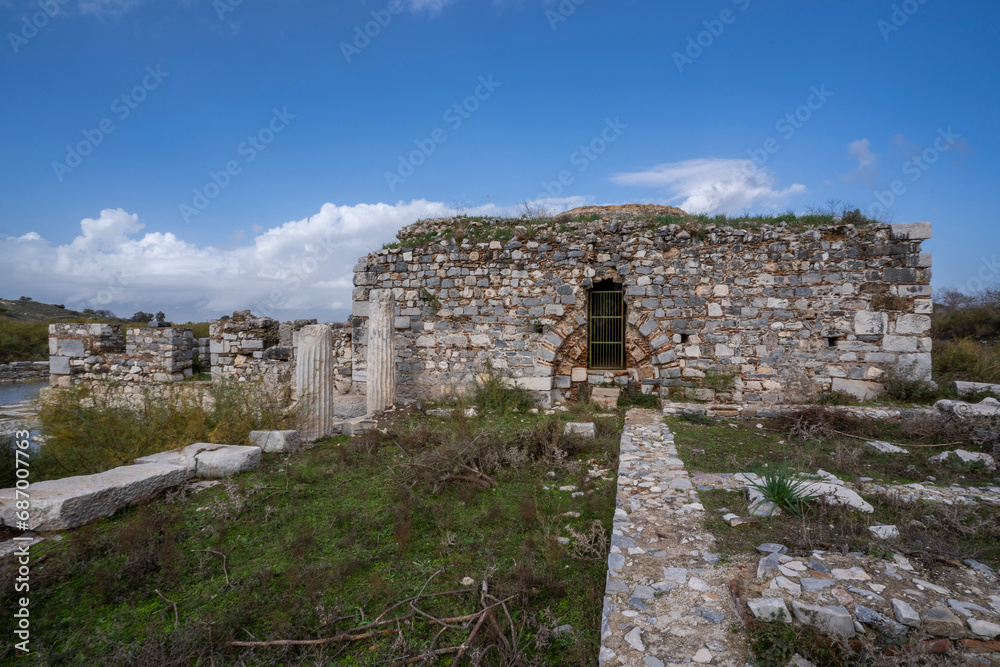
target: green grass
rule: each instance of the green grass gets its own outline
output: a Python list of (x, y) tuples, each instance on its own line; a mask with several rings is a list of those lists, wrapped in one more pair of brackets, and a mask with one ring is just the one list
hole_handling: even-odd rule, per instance
[[(458, 411), (447, 420), (408, 412), (364, 437), (330, 439), (295, 455), (267, 455), (258, 470), (199, 494), (163, 499), (71, 533), (62, 541), (33, 548), (32, 638), (39, 664), (168, 665), (209, 664), (390, 664), (427, 648), (441, 628), (419, 616), (382, 636), (324, 646), (239, 648), (228, 645), (233, 640), (315, 639), (333, 636), (370, 621), (399, 601), (418, 594), (460, 593), (421, 600), (416, 606), (437, 617), (468, 615), (481, 608), (481, 585), (506, 604), (510, 619), (500, 609), (472, 644), (477, 651), (495, 643), (481, 664), (591, 665), (598, 650), (607, 543), (614, 506), (615, 481), (586, 480), (587, 459), (616, 470), (618, 421), (598, 422), (599, 437), (595, 442), (562, 437), (562, 424), (572, 415), (538, 416), (513, 412), (472, 419)], [(417, 464), (461, 455), (496, 483), (492, 485), (447, 476), (458, 469), (442, 464), (428, 472)], [(596, 535), (590, 549), (561, 546), (554, 537), (571, 534), (566, 527), (581, 535)], [(471, 630), (461, 628), (444, 631), (435, 647), (456, 646)], [(9, 600), (13, 577), (0, 563), (0, 594)], [(562, 484), (576, 484), (588, 494), (578, 499), (552, 489)], [(574, 634), (552, 639), (546, 631), (565, 622), (574, 626)], [(0, 631), (11, 634), (11, 614), (3, 614)], [(220, 556), (200, 551), (208, 548), (225, 555), (229, 586)], [(472, 587), (460, 583), (465, 576), (476, 580)]]
[[(866, 419), (863, 423), (873, 429), (869, 437), (912, 447), (909, 455), (883, 454), (865, 446), (862, 441), (833, 433), (829, 422), (812, 436), (793, 438), (788, 432), (803, 428), (800, 422), (776, 420), (735, 423), (719, 421), (712, 425), (696, 425), (671, 417), (668, 422), (675, 433), (678, 452), (689, 472), (728, 473), (771, 470), (775, 467), (814, 472), (821, 468), (848, 482), (864, 476), (891, 483), (928, 482), (927, 475), (934, 476), (938, 487), (956, 483), (965, 486), (993, 485), (996, 474), (983, 469), (956, 464), (932, 465), (925, 460), (941, 448), (919, 448), (911, 446), (937, 440), (942, 431), (928, 431), (929, 423), (892, 423)], [(756, 545), (768, 541), (778, 542), (803, 553), (815, 549), (843, 549), (874, 554), (885, 553), (885, 544), (870, 533), (867, 528), (878, 523), (897, 526), (902, 535), (898, 548), (912, 555), (952, 559), (976, 558), (995, 567), (1000, 566), (1000, 524), (996, 523), (995, 508), (987, 505), (948, 505), (925, 502), (907, 502), (878, 495), (861, 494), (875, 509), (870, 515), (818, 502), (809, 504), (799, 515), (785, 513), (757, 525), (732, 528), (722, 520), (723, 508), (741, 516), (750, 516), (745, 490), (699, 489), (699, 497), (706, 510), (706, 528), (719, 539), (719, 553), (754, 554)], [(756, 429), (756, 423), (781, 430)], [(835, 430), (853, 428), (848, 421)]]
[[(935, 430), (936, 420), (929, 418), (906, 422), (844, 418), (822, 423), (811, 436), (802, 436), (787, 420), (733, 421), (716, 420), (707, 425), (690, 423), (678, 417), (668, 417), (667, 422), (677, 434), (677, 447), (689, 470), (707, 472), (732, 472), (749, 471), (782, 464), (797, 470), (815, 472), (820, 467), (848, 482), (866, 476), (882, 482), (899, 483), (925, 482), (928, 475), (936, 477), (938, 486), (956, 483), (968, 486), (994, 483), (993, 475), (984, 470), (977, 472), (958, 465), (940, 465), (928, 463), (927, 457), (949, 448), (916, 446), (959, 442), (964, 449), (977, 450), (973, 444), (961, 441), (963, 434), (950, 430)], [(887, 441), (900, 446), (912, 446), (909, 454), (886, 454), (866, 446), (863, 440), (834, 432), (839, 430), (846, 433), (859, 426), (870, 429), (865, 435), (866, 439)], [(805, 423), (798, 430), (808, 430), (810, 423)], [(766, 428), (755, 428), (758, 423)]]

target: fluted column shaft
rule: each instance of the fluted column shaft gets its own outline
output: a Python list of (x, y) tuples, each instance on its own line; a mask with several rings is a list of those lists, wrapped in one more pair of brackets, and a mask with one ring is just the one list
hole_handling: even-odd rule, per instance
[(334, 368), (336, 361), (333, 354), (332, 330), (327, 325), (307, 325), (298, 332), (296, 355), (296, 386), (300, 437), (305, 441), (310, 441), (330, 435), (334, 421), (333, 399), (335, 395), (334, 378)]
[(395, 403), (395, 354), (394, 349), (395, 303), (392, 290), (373, 290), (369, 296), (370, 306), (368, 326), (367, 367), (367, 411), (370, 415), (386, 410)]

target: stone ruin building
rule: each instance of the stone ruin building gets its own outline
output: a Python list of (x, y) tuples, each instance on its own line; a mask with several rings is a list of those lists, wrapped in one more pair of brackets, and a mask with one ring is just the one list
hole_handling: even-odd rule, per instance
[[(879, 394), (889, 373), (931, 380), (931, 259), (920, 247), (931, 235), (930, 223), (853, 225), (838, 221), (811, 227), (800, 222), (772, 225), (749, 222), (732, 226), (693, 223), (680, 209), (652, 206), (581, 208), (545, 221), (456, 218), (416, 222), (397, 233), (399, 241), (361, 258), (355, 267), (352, 315), (347, 324), (330, 324), (320, 340), (321, 354), (309, 363), (322, 365), (321, 382), (331, 385), (332, 413), (347, 417), (366, 413), (371, 340), (393, 341), (380, 347), (381, 373), (391, 362), (398, 399), (432, 398), (463, 387), (491, 366), (547, 403), (577, 398), (598, 384), (628, 384), (664, 398), (751, 405), (809, 402), (825, 391), (843, 391), (865, 399)], [(285, 323), (241, 311), (212, 324), (209, 339), (195, 340), (188, 329), (122, 328), (116, 325), (50, 325), (52, 385), (110, 376), (131, 384), (173, 382), (191, 377), (194, 351), (213, 379), (261, 377), (292, 389), (317, 369), (296, 371), (301, 330), (316, 325), (314, 319)], [(376, 297), (387, 314), (378, 337), (369, 328)]]

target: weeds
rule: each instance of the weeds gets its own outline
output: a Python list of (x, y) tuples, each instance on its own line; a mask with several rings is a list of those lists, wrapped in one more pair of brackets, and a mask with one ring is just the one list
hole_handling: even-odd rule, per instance
[(703, 412), (686, 412), (686, 411), (679, 414), (677, 417), (680, 421), (693, 424), (708, 426), (714, 425), (717, 421)]

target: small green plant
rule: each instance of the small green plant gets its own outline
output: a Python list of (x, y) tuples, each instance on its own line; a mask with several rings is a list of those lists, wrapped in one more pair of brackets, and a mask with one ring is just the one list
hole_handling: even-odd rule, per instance
[(471, 400), (486, 414), (505, 414), (513, 412), (526, 412), (535, 406), (529, 391), (515, 384), (509, 374), (495, 367), (491, 361), (487, 360), (481, 373), (476, 376)]
[(846, 392), (830, 390), (819, 394), (816, 402), (821, 405), (843, 406), (852, 405), (856, 405), (858, 402), (854, 396)]
[(770, 468), (759, 473), (760, 482), (750, 482), (750, 486), (761, 493), (765, 501), (770, 502), (796, 516), (802, 516), (809, 503), (815, 500), (819, 495), (809, 492), (811, 482), (795, 478), (794, 473), (786, 466), (782, 465), (774, 468)]
[(382, 249), (395, 249), (400, 248), (401, 245), (399, 241), (394, 241), (396, 242), (386, 243), (382, 245)]
[(442, 305), (438, 297), (425, 288), (421, 288), (420, 295), (420, 299), (426, 303), (432, 310), (436, 314)]
[(654, 409), (660, 409), (662, 406), (658, 397), (652, 394), (646, 394), (639, 392), (631, 392), (625, 391), (620, 394), (618, 402), (618, 407), (629, 407), (631, 406)]
[(545, 332), (545, 326), (543, 322), (537, 318), (534, 318), (528, 321), (528, 327), (533, 333), (541, 334)]
[(716, 368), (711, 368), (705, 371), (705, 376), (700, 380), (699, 384), (704, 388), (715, 390), (716, 392), (725, 393), (733, 391), (736, 386), (736, 379), (739, 373), (738, 369), (734, 366), (730, 366), (722, 369)]
[(679, 421), (700, 425), (710, 426), (715, 424), (715, 420), (706, 414), (701, 412), (682, 412), (678, 417)]
[(885, 382), (886, 395), (895, 400), (908, 403), (931, 404), (940, 398), (940, 392), (936, 386), (930, 382), (914, 378), (912, 367), (899, 372), (890, 372)]

